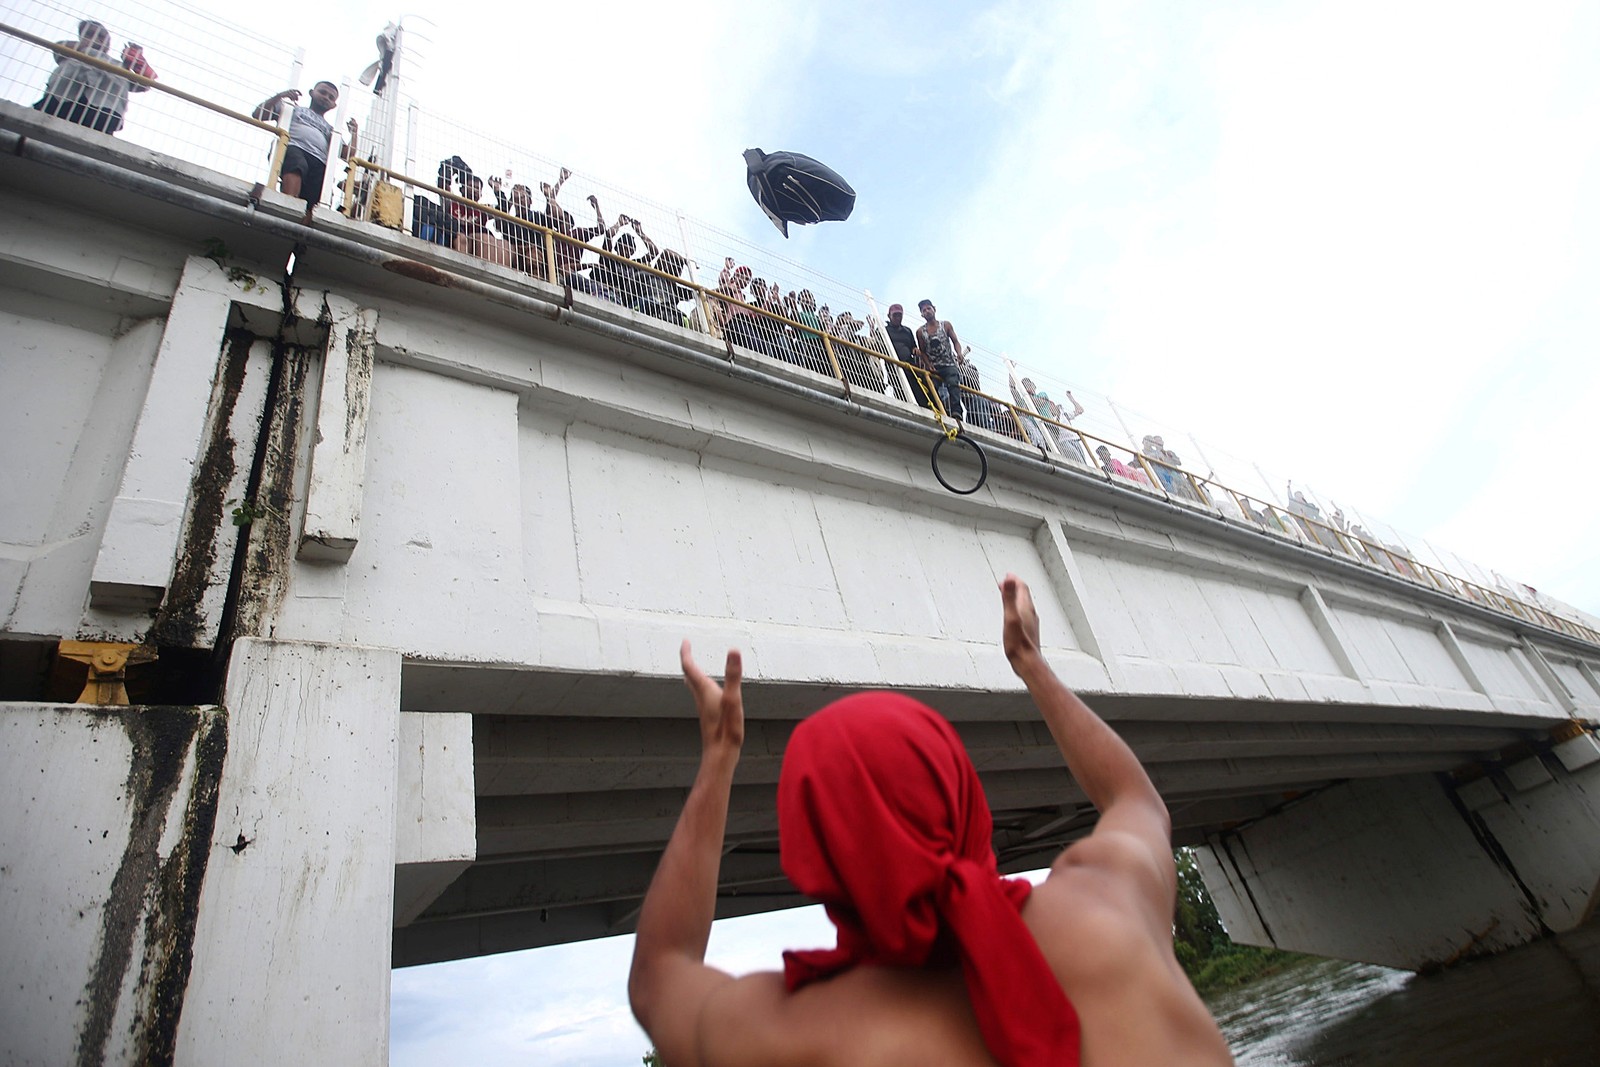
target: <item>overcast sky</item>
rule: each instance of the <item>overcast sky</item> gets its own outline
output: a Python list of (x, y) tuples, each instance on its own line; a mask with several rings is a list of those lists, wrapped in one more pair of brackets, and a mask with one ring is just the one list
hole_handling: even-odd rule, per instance
[[(1005, 353), (1082, 395), (1114, 397), (1146, 425), (1191, 429), (1219, 470), (1227, 453), (1373, 518), (1600, 613), (1600, 567), (1593, 552), (1600, 497), (1588, 484), (1580, 430), (1600, 409), (1600, 158), (1600, 6), (1591, 3), (1085, 2), (758, 4), (728, 0), (542, 5), (534, 12), (413, 0), (420, 62), (406, 88), (433, 110), (667, 204), (905, 305), (931, 295), (968, 341)], [(629, 1064), (645, 1049), (622, 1000), (628, 941), (615, 940), (394, 973), (394, 1064)], [(745, 193), (741, 152), (750, 146), (806, 152), (839, 169), (860, 194), (850, 222), (797, 230), (786, 247)], [(352, 0), (313, 11), (214, 5), (220, 15), (307, 50), (306, 78), (352, 79), (373, 56), (372, 35), (400, 12)], [(739, 969), (775, 961), (779, 947), (827, 940), (815, 912), (719, 928), (713, 948)]]

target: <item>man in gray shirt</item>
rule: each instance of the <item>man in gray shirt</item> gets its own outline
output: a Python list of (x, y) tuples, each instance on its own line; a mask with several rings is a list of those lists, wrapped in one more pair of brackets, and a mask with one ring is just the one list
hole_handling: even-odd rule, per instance
[[(281, 169), (280, 188), (285, 195), (305, 199), (309, 205), (321, 201), (326, 167), (334, 131), (325, 115), (338, 105), (338, 89), (329, 81), (320, 81), (313, 86), (308, 107), (293, 106), (290, 118), (288, 144)], [(260, 104), (252, 114), (258, 121), (277, 122), (284, 101), (298, 102), (300, 91), (291, 89), (279, 93)], [(349, 141), (340, 154), (342, 159), (351, 159), (356, 149), (359, 128), (353, 118), (348, 121)]]

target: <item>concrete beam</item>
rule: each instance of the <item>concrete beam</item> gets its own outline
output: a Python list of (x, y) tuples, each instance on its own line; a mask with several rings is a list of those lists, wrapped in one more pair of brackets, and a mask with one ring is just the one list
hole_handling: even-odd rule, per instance
[[(477, 789), (479, 796), (499, 796), (622, 791), (659, 788), (688, 788), (698, 765), (698, 735), (689, 722), (633, 721), (484, 716), (477, 719)], [(1171, 723), (1121, 722), (1116, 729), (1150, 769), (1171, 761), (1254, 759), (1285, 756), (1420, 752), (1473, 753), (1483, 756), (1533, 735), (1532, 731), (1396, 723)], [(962, 723), (957, 727), (976, 768), (984, 775), (1020, 770), (1058, 770), (1065, 764), (1042, 722), (1024, 723)], [(792, 723), (751, 722), (739, 775), (744, 783), (776, 783)]]
[(399, 715), (396, 816), (394, 925), (403, 926), (430, 905), (476, 859), (476, 828), (472, 756), (473, 742), (473, 718), (467, 714), (403, 713)]
[(196, 459), (200, 452), (214, 376), (235, 290), (221, 267), (206, 258), (192, 257), (186, 262), (168, 317), (121, 482), (110, 509), (90, 585), (91, 601), (96, 607), (135, 611), (157, 607), (168, 585), (179, 540)]
[(1600, 804), (1596, 800), (1600, 763), (1570, 772), (1552, 757), (1541, 760), (1542, 783), (1528, 790), (1499, 784), (1498, 776), (1472, 782), (1472, 800), (1442, 776), (1418, 775), (1344, 783), (1290, 804), (1238, 830), (1211, 835), (1201, 855), (1202, 873), (1231, 936), (1239, 941), (1411, 969), (1486, 954), (1575, 927), (1591, 916), (1600, 900), (1600, 855), (1592, 846), (1600, 834)]
[(377, 310), (360, 308), (347, 300), (331, 294), (325, 299), (331, 317), (323, 359), (316, 427), (298, 549), (299, 559), (345, 563), (359, 541), (367, 460), (367, 429), (370, 410)]

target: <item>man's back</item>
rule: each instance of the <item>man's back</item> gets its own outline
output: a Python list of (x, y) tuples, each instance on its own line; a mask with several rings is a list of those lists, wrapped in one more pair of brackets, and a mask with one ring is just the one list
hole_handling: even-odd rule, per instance
[(837, 1064), (1044, 1067), (1232, 1063), (1227, 1044), (1176, 961), (1171, 930), (1177, 883), (1167, 808), (1130, 747), (1054, 675), (1041, 653), (1038, 616), (1026, 585), (1010, 574), (1001, 584), (1004, 653), (1034, 702), (1080, 788), (1101, 813), (1093, 832), (1061, 853), (1044, 884), (1030, 889), (1000, 877), (991, 844), (992, 823), (978, 775), (953, 727), (932, 709), (902, 694), (870, 693), (840, 699), (805, 719), (789, 737), (778, 789), (780, 849), (785, 873), (798, 890), (826, 904), (839, 936), (837, 948), (785, 953), (785, 971), (736, 979), (705, 965), (729, 795), (743, 737), (742, 659), (729, 651), (726, 688), (713, 683), (682, 648), (685, 677), (696, 700), (702, 736), (702, 765), (641, 911), (629, 988), (635, 1013), (672, 1067), (794, 1067)]
[[(1080, 1016), (1084, 1067), (1232, 1063), (1228, 1049), (1171, 951), (1170, 919), (1152, 915), (1130, 883), (1161, 877), (1134, 842), (1090, 837), (1065, 851), (1022, 909), (1022, 917)], [(789, 994), (779, 973), (752, 974), (720, 990), (707, 1004), (698, 1025), (705, 1067), (831, 1065), (991, 1067), (995, 1062), (982, 1041), (959, 968), (904, 969), (863, 966)]]

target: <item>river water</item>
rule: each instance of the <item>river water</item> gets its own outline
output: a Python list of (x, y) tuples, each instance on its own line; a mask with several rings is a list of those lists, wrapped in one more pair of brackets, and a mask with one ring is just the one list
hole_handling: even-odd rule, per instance
[(1469, 1065), (1473, 1067), (1595, 1067), (1600, 1064), (1600, 927), (1593, 927), (1431, 975), (1418, 975), (1362, 964), (1324, 960), (1308, 962), (1236, 990), (1212, 996), (1208, 1001), (1241, 1067), (1413, 1067), (1417, 1065)]

